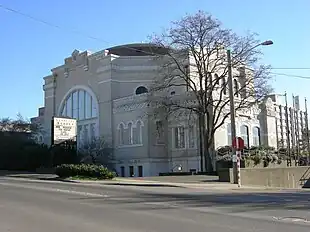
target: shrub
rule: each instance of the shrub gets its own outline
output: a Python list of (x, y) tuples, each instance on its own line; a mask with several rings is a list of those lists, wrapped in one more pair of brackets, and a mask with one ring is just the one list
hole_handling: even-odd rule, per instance
[(55, 174), (59, 176), (60, 178), (77, 177), (87, 178), (108, 179), (113, 179), (116, 175), (115, 173), (109, 170), (105, 167), (101, 165), (87, 164), (64, 164), (57, 166), (55, 170)]

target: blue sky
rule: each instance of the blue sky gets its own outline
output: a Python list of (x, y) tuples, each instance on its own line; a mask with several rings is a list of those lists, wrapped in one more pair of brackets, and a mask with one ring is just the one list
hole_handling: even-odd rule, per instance
[[(241, 34), (248, 30), (259, 33), (261, 41), (269, 39), (274, 40), (274, 45), (262, 48), (265, 54), (263, 62), (271, 65), (275, 68), (310, 68), (310, 47), (309, 43), (310, 33), (310, 0), (283, 1), (277, 0), (270, 1), (264, 0), (257, 1), (241, 0), (237, 1), (191, 0), (133, 0), (129, 1), (121, 0), (106, 1), (100, 0), (90, 0), (86, 1), (66, 0), (41, 1), (33, 0), (24, 1), (12, 0), (0, 0), (0, 4), (59, 26), (61, 29), (46, 25), (0, 8), (0, 48), (1, 52), (0, 61), (1, 66), (0, 117), (15, 117), (18, 112), (28, 118), (37, 115), (37, 108), (43, 105), (42, 78), (50, 73), (50, 69), (63, 63), (64, 58), (70, 55), (74, 49), (97, 51), (107, 47), (126, 43), (147, 41), (148, 35), (158, 32), (169, 25), (171, 21), (176, 20), (188, 13), (194, 13), (200, 9), (209, 12), (222, 21), (224, 26), (232, 29), (236, 32)], [(281, 93), (287, 90), (289, 98), (293, 94), (300, 94), (301, 100), (306, 97), (310, 100), (310, 80), (279, 75), (275, 77), (272, 83), (277, 92)], [(306, 70), (273, 70), (273, 72), (310, 77), (310, 69)], [(71, 31), (79, 30), (87, 35), (96, 37), (101, 39), (95, 40)]]

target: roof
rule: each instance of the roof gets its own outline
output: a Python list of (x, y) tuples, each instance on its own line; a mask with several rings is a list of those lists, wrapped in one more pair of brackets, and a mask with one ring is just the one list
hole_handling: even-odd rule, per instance
[(121, 56), (151, 56), (160, 54), (161, 55), (167, 54), (168, 49), (162, 46), (156, 45), (158, 44), (146, 43), (133, 43), (131, 44), (127, 44), (115, 46), (107, 49), (107, 51), (108, 49), (110, 54), (113, 54)]

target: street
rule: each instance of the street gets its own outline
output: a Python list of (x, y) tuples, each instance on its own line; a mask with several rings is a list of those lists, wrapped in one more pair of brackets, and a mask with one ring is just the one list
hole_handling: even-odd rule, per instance
[(9, 231), (40, 232), (65, 231), (86, 232), (98, 231), (159, 232), (176, 231), (180, 232), (211, 231), (219, 232), (236, 231), (241, 232), (258, 231), (305, 232), (310, 230), (310, 210), (309, 191), (257, 193), (214, 191), (210, 190), (164, 187), (123, 186), (111, 185), (93, 186), (85, 184), (78, 184), (47, 181), (18, 180), (0, 176), (0, 232)]

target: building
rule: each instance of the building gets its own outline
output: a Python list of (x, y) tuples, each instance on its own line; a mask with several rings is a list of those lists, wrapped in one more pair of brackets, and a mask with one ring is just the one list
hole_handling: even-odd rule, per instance
[[(109, 141), (114, 149), (115, 168), (121, 176), (148, 176), (157, 175), (161, 172), (169, 172), (177, 170), (181, 167), (183, 171), (200, 170), (200, 161), (198, 146), (197, 126), (194, 122), (191, 126), (187, 122), (188, 115), (180, 115), (173, 120), (166, 121), (159, 118), (151, 117), (149, 113), (150, 108), (148, 90), (152, 84), (157, 73), (158, 65), (154, 60), (152, 53), (155, 49), (157, 53), (165, 53), (165, 49), (149, 44), (129, 44), (110, 48), (92, 54), (88, 51), (80, 52), (76, 50), (65, 60), (63, 65), (53, 68), (51, 75), (44, 77), (44, 112), (39, 113), (44, 119), (39, 119), (44, 128), (44, 142), (50, 145), (51, 120), (53, 116), (66, 116), (78, 119), (78, 143), (86, 143), (96, 137), (102, 136)], [(269, 107), (265, 112), (257, 107), (238, 113), (237, 118), (237, 134), (243, 137), (248, 146), (257, 145), (263, 143), (275, 147), (277, 134), (274, 122), (276, 118), (273, 112), (269, 112)], [(223, 146), (231, 143), (230, 125), (228, 120), (217, 132), (215, 136), (215, 147)], [(171, 95), (183, 96), (184, 90), (180, 88), (171, 90)]]

